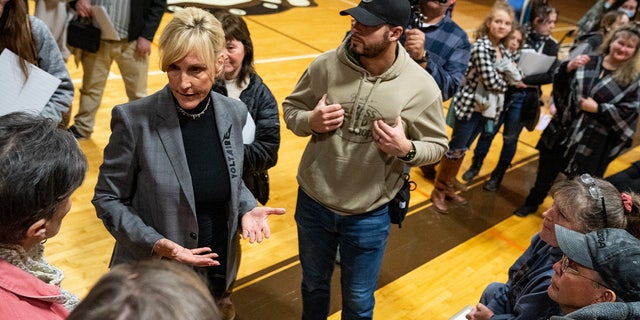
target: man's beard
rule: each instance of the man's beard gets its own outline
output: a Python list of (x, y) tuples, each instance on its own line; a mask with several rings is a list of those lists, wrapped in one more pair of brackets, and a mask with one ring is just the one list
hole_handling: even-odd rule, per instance
[(362, 42), (359, 42), (360, 46), (358, 47), (354, 46), (352, 42), (350, 45), (350, 50), (356, 55), (360, 57), (370, 58), (374, 58), (380, 55), (389, 47), (391, 43), (389, 39), (389, 34), (386, 32), (382, 40), (376, 43), (371, 44), (367, 45)]

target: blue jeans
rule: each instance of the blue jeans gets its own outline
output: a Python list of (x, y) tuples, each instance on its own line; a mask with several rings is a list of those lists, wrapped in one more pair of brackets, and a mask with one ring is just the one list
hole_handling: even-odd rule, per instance
[(492, 141), (503, 123), (504, 124), (503, 137), (503, 145), (498, 163), (507, 166), (511, 163), (516, 152), (519, 136), (524, 126), (521, 122), (521, 112), (527, 92), (524, 90), (516, 90), (506, 96), (505, 105), (506, 111), (502, 112), (497, 123), (496, 123), (492, 132), (484, 132), (482, 133), (474, 150), (474, 154), (484, 157), (488, 152)]
[(476, 138), (484, 129), (487, 119), (483, 117), (481, 113), (477, 112), (473, 112), (471, 118), (468, 120), (462, 120), (455, 118), (452, 135), (449, 144), (449, 150), (446, 154), (447, 158), (456, 159), (461, 158)]
[(490, 306), (494, 314), (498, 315), (513, 314), (514, 312), (513, 308), (508, 298), (509, 287), (506, 283), (493, 282), (488, 285), (483, 292), (480, 299), (480, 303), (484, 304), (486, 306)]
[(302, 268), (302, 278), (303, 320), (316, 319), (327, 319), (330, 309), (330, 300), (331, 278), (335, 264), (336, 252), (339, 245), (340, 255), (342, 298), (342, 319), (372, 319), (375, 301), (374, 294), (389, 233), (390, 223), (387, 205), (373, 211), (357, 215), (343, 216), (336, 214), (311, 198), (299, 188), (295, 217), (297, 223), (299, 247), (299, 257)]

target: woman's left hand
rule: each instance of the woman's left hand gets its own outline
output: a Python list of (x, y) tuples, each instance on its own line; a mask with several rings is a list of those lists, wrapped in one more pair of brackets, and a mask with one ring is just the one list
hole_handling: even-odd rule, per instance
[(598, 111), (598, 104), (593, 98), (589, 97), (585, 98), (581, 98), (580, 103), (580, 109), (583, 111), (593, 113), (597, 113)]
[(483, 304), (482, 303), (478, 303), (474, 309), (465, 316), (467, 320), (487, 320), (491, 318), (494, 314), (493, 311), (492, 311)]
[(243, 239), (249, 238), (249, 242), (252, 243), (257, 241), (258, 243), (262, 242), (263, 238), (269, 238), (270, 234), (270, 230), (268, 224), (268, 216), (272, 214), (280, 215), (285, 213), (285, 208), (257, 207), (243, 215), (241, 225), (242, 223), (242, 235)]

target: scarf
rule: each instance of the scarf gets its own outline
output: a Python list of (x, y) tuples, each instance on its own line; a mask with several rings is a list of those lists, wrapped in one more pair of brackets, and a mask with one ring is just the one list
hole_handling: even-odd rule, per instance
[(11, 264), (32, 275), (42, 281), (50, 285), (60, 286), (61, 295), (45, 300), (61, 304), (70, 312), (80, 301), (78, 297), (72, 293), (61, 288), (60, 284), (64, 277), (63, 272), (48, 263), (44, 257), (44, 246), (40, 243), (27, 252), (21, 245), (13, 244), (0, 244), (0, 259), (4, 259)]
[(545, 43), (550, 39), (549, 35), (544, 36), (536, 33), (535, 32), (531, 32), (527, 34), (527, 41), (528, 47), (534, 50), (539, 53), (541, 53)]

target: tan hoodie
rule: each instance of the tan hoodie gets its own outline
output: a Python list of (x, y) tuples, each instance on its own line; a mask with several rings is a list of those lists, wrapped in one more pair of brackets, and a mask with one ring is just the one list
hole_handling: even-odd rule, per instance
[[(312, 135), (300, 162), (297, 178), (301, 188), (311, 197), (331, 210), (342, 215), (360, 214), (371, 211), (388, 203), (401, 187), (401, 178), (405, 162), (378, 149), (372, 137), (372, 121), (383, 118), (387, 124), (394, 125), (396, 117), (401, 116), (407, 137), (415, 144), (416, 157), (406, 164), (414, 166), (437, 162), (447, 150), (448, 140), (446, 131), (440, 90), (431, 76), (412, 60), (404, 48), (399, 45), (396, 60), (388, 70), (379, 76), (372, 76), (349, 55), (347, 48), (350, 41), (349, 36), (337, 49), (324, 53), (314, 60), (300, 78), (293, 92), (283, 103), (284, 119), (288, 128), (300, 137)], [(346, 113), (343, 126), (333, 132), (318, 134), (312, 132), (309, 125), (310, 112), (326, 92), (327, 104), (340, 103)]]

